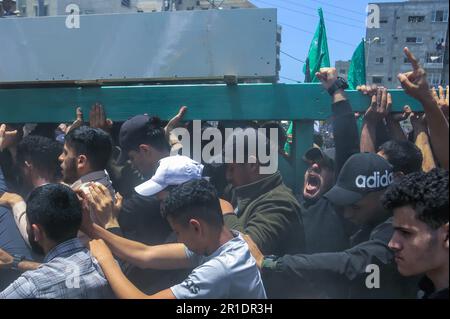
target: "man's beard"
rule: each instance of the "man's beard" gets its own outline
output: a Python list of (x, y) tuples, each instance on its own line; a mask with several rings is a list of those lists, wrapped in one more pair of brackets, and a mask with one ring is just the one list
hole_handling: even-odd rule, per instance
[(63, 170), (63, 174), (64, 182), (67, 184), (72, 184), (78, 180), (78, 176), (76, 166), (76, 158), (71, 158), (66, 162), (66, 166), (64, 172)]

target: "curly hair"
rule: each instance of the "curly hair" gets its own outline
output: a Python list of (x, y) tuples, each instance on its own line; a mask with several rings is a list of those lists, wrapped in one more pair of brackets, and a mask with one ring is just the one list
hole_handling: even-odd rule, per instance
[(187, 182), (174, 188), (163, 202), (161, 211), (164, 218), (170, 217), (172, 218), (181, 224), (187, 224), (192, 219), (200, 219), (212, 226), (218, 227), (222, 227), (224, 223), (219, 200), (216, 190), (212, 184), (203, 179), (204, 180), (196, 180)]
[(62, 144), (43, 136), (33, 135), (25, 137), (18, 145), (17, 150), (17, 161), (20, 165), (24, 165), (25, 161), (32, 163), (35, 168), (39, 170), (47, 173), (57, 179), (61, 177), (61, 171), (60, 164), (58, 159), (63, 149)]
[(416, 217), (435, 230), (449, 221), (449, 180), (448, 171), (440, 169), (434, 169), (428, 173), (418, 172), (407, 175), (398, 182), (394, 184), (387, 190), (382, 199), (383, 206), (389, 210), (409, 205), (416, 211)]

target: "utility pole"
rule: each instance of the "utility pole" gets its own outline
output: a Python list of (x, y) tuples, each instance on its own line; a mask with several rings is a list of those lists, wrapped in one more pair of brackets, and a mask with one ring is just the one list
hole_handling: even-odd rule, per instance
[(447, 28), (447, 32), (446, 36), (444, 49), (443, 66), (442, 74), (441, 79), (441, 83), (444, 85), (449, 85), (448, 80), (446, 77), (447, 71), (448, 73), (449, 61), (449, 25)]

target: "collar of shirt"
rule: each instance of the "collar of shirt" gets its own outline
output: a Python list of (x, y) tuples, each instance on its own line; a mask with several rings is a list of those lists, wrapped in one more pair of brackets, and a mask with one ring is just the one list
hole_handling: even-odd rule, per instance
[(448, 287), (437, 291), (431, 279), (430, 279), (426, 276), (424, 276), (419, 283), (419, 287), (423, 294), (422, 298), (425, 299), (448, 299), (449, 297), (449, 289)]
[(53, 248), (46, 256), (43, 263), (47, 263), (57, 257), (63, 257), (72, 255), (77, 252), (85, 249), (85, 247), (78, 238), (73, 238), (62, 243)]
[(205, 260), (210, 260), (218, 256), (231, 245), (243, 243), (245, 243), (245, 242), (240, 232), (234, 230), (230, 230), (231, 234), (232, 232), (233, 237), (232, 239), (225, 243), (221, 246), (209, 256), (204, 256)]
[(110, 184), (110, 181), (109, 176), (105, 170), (101, 171), (98, 171), (92, 172), (83, 176), (78, 180), (74, 183), (72, 184), (71, 188), (76, 190), (80, 188), (83, 184), (91, 182), (98, 182), (102, 184), (106, 185)]

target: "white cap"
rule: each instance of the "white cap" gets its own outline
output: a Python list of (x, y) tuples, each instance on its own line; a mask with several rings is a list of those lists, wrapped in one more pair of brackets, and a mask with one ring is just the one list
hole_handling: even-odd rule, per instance
[(152, 196), (160, 192), (169, 186), (180, 185), (191, 180), (197, 180), (202, 179), (202, 174), (204, 166), (186, 156), (175, 155), (164, 158), (159, 161), (159, 166), (152, 178), (148, 181), (136, 187), (135, 190), (140, 196)]

